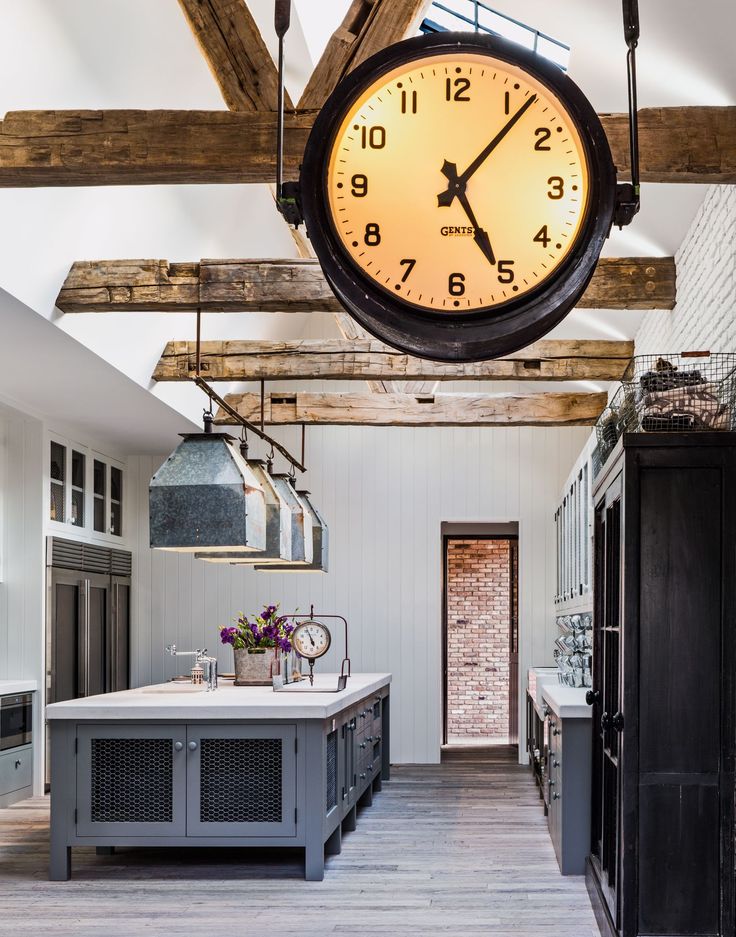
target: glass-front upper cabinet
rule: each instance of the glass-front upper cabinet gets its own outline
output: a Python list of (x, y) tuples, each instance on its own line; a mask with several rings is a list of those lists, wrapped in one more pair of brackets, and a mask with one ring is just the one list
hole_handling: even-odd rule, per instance
[(49, 520), (56, 524), (67, 524), (96, 535), (106, 537), (123, 537), (123, 468), (108, 458), (64, 440), (56, 438), (49, 441)]

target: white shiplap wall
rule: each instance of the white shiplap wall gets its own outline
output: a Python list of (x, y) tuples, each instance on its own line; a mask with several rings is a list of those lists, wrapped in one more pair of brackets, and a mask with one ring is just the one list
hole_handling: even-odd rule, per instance
[[(44, 623), (43, 616), (44, 580), (42, 469), (43, 426), (41, 421), (0, 404), (0, 679), (33, 678), (42, 692), (44, 682)], [(36, 705), (34, 715), (34, 732), (37, 739), (41, 737), (42, 706)], [(41, 793), (41, 762), (37, 757), (35, 767), (36, 792)], [(37, 696), (38, 701), (44, 694), (40, 692)]]
[[(164, 645), (175, 642), (182, 648), (217, 647), (217, 625), (228, 623), (237, 611), (254, 611), (267, 602), (280, 602), (284, 610), (309, 608), (346, 615), (350, 623), (353, 670), (393, 672), (392, 761), (406, 763), (438, 762), (441, 736), (441, 522), (446, 521), (519, 522), (520, 535), (520, 670), (522, 687), (527, 666), (550, 664), (556, 631), (552, 604), (555, 576), (553, 512), (562, 485), (589, 432), (585, 429), (391, 428), (323, 427), (308, 429), (307, 485), (330, 528), (330, 570), (328, 574), (271, 574), (199, 562), (189, 556), (149, 550), (147, 485), (163, 458), (137, 457), (128, 460), (127, 491), (132, 503), (135, 551), (133, 625), (133, 684), (156, 682), (175, 673), (175, 662), (163, 654)], [(220, 667), (233, 669), (230, 648), (219, 648)], [(339, 666), (340, 639), (324, 668), (334, 670)], [(296, 434), (287, 437), (297, 446)]]

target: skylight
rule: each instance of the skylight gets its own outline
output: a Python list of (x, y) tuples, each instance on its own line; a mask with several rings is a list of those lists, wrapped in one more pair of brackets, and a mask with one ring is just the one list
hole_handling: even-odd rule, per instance
[(569, 62), (570, 48), (566, 44), (491, 8), (479, 0), (433, 0), (420, 27), (421, 33), (430, 33), (446, 31), (470, 31), (496, 34), (519, 44), (550, 60), (566, 71)]

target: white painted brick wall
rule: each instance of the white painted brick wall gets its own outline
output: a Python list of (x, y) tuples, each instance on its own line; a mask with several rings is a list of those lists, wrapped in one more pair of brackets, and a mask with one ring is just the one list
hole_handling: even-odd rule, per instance
[(676, 256), (677, 284), (677, 304), (670, 312), (653, 311), (646, 315), (635, 337), (635, 354), (669, 354), (695, 350), (709, 350), (715, 352), (736, 351), (736, 186), (711, 186)]

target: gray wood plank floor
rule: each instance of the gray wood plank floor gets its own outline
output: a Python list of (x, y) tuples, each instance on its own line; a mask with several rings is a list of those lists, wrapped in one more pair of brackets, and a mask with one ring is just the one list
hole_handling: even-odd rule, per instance
[(447, 937), (599, 937), (582, 878), (560, 876), (538, 796), (528, 771), (511, 762), (510, 753), (501, 749), (492, 755), (477, 751), (448, 753), (440, 766), (404, 766), (393, 769), (392, 779), (360, 818), (356, 832), (344, 835), (342, 854), (328, 858), (324, 883), (303, 882), (302, 852), (186, 849), (178, 850), (121, 849), (114, 856), (97, 856), (93, 848), (74, 849), (73, 878), (68, 884), (47, 882), (48, 802), (40, 797), (0, 811), (0, 935), (71, 937), (143, 937), (228, 934), (258, 937), (282, 932), (317, 937), (336, 935), (391, 937), (443, 935)]

